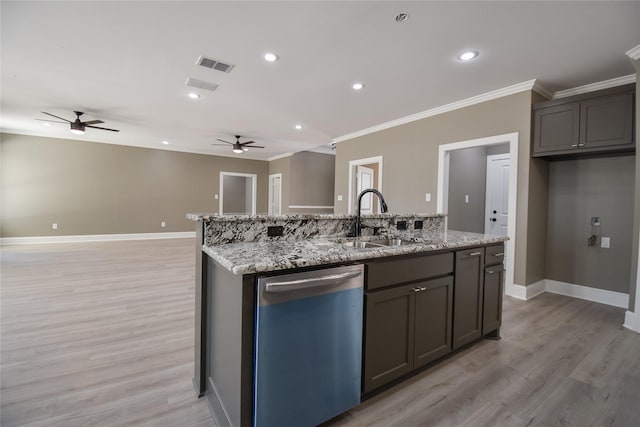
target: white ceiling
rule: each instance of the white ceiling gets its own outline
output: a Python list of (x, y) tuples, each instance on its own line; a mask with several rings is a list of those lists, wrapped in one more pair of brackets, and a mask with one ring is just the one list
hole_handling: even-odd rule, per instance
[[(640, 2), (418, 2), (385, 1), (251, 2), (175, 1), (113, 2), (1, 1), (1, 130), (9, 132), (259, 159), (266, 159), (327, 144), (334, 138), (415, 113), (533, 79), (553, 92), (635, 73), (626, 51), (640, 44)], [(86, 112), (85, 120), (102, 119), (105, 126), (122, 130), (118, 134), (90, 129), (80, 138), (70, 133), (67, 126), (58, 123), (46, 129), (36, 118), (45, 118), (41, 110), (72, 119), (72, 109)], [(218, 138), (231, 140), (234, 134), (241, 134), (268, 147), (235, 156), (228, 147), (210, 146)], [(193, 102), (185, 95), (190, 91), (184, 84), (188, 76), (219, 84), (216, 92), (201, 91), (202, 98)], [(229, 74), (203, 68), (195, 63), (200, 54), (236, 65)], [(468, 47), (480, 51), (480, 57), (469, 63), (461, 63), (455, 56)], [(261, 56), (271, 50), (281, 57), (277, 63), (266, 63)], [(366, 88), (358, 93), (350, 87), (355, 80), (365, 82)], [(411, 17), (400, 24), (393, 18), (402, 11)], [(300, 132), (292, 127), (298, 122), (305, 126)]]

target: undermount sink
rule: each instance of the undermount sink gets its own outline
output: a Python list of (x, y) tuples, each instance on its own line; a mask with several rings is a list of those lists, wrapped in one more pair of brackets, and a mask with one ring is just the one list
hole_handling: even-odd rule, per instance
[(407, 242), (403, 240), (399, 239), (394, 239), (385, 238), (379, 239), (366, 241), (358, 240), (342, 242), (343, 246), (352, 247), (358, 249), (375, 248), (395, 246), (400, 246), (406, 244)]

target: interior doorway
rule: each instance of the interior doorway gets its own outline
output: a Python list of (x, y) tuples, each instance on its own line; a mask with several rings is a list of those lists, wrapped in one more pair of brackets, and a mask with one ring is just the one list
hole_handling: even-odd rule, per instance
[(517, 292), (514, 287), (514, 273), (515, 259), (516, 225), (517, 175), (518, 143), (519, 135), (518, 132), (440, 145), (439, 150), (437, 192), (437, 212), (447, 214), (449, 209), (450, 159), (452, 152), (467, 148), (485, 146), (489, 147), (507, 143), (509, 148), (508, 156), (510, 164), (508, 171), (508, 192), (507, 211), (513, 214), (507, 217), (507, 235), (510, 241), (505, 247), (506, 253), (505, 290), (508, 295), (513, 295)]
[(256, 204), (257, 174), (252, 174), (229, 172), (220, 172), (220, 186), (219, 209), (220, 215), (256, 215)]
[[(348, 214), (354, 214), (357, 209), (357, 197), (364, 189), (372, 188), (382, 192), (382, 155), (374, 157), (349, 161), (349, 178), (348, 201)], [(380, 208), (377, 199), (370, 194), (367, 194), (362, 198), (361, 213), (365, 214), (370, 213), (380, 213)]]
[(270, 215), (281, 215), (282, 181), (282, 173), (268, 175), (269, 176), (268, 213)]

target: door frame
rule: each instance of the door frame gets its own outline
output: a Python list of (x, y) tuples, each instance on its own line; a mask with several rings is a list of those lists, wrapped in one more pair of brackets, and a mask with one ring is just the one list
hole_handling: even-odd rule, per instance
[[(489, 206), (490, 204), (490, 196), (488, 188), (489, 188), (489, 166), (491, 161), (496, 160), (511, 160), (509, 153), (503, 153), (499, 154), (487, 155), (486, 183), (485, 190), (485, 209), (484, 226), (484, 230), (485, 234), (488, 234), (489, 223), (488, 219), (489, 219), (491, 215)], [(511, 166), (511, 162), (509, 162), (509, 169)], [(509, 217), (512, 215), (509, 213)]]
[(507, 262), (505, 278), (505, 293), (510, 296), (519, 295), (514, 283), (514, 278), (516, 235), (516, 225), (517, 217), (516, 213), (518, 164), (518, 152), (519, 132), (505, 134), (439, 145), (438, 162), (437, 201), (437, 212), (447, 215), (448, 207), (449, 175), (449, 168), (450, 152), (461, 149), (482, 146), (487, 146), (508, 143), (510, 160), (509, 189), (509, 216), (507, 232), (510, 242), (506, 247), (507, 253)]
[(220, 171), (219, 176), (219, 189), (220, 187), (219, 195), (220, 193), (219, 202), (219, 215), (223, 217), (223, 205), (224, 187), (223, 182), (224, 176), (240, 176), (252, 178), (252, 204), (251, 215), (256, 215), (257, 189), (257, 174), (240, 173), (234, 172), (230, 172)]
[(270, 174), (268, 183), (269, 187), (268, 194), (268, 214), (273, 215), (272, 205), (274, 195), (272, 188), (272, 180), (279, 177), (279, 185), (280, 189), (279, 194), (280, 195), (278, 203), (278, 209), (280, 216), (282, 213), (282, 173), (277, 173), (275, 174)]
[(348, 189), (348, 214), (352, 214), (356, 212), (354, 212), (353, 203), (355, 198), (353, 194), (354, 190), (354, 181), (355, 173), (356, 166), (367, 165), (367, 164), (378, 163), (378, 177), (377, 190), (382, 193), (382, 183), (383, 161), (383, 156), (376, 156), (372, 157), (354, 160), (349, 161), (348, 172), (349, 172)]

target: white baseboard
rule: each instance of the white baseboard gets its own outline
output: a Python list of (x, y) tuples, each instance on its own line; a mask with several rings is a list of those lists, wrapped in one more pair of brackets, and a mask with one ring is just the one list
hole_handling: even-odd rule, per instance
[(131, 240), (150, 240), (163, 239), (186, 238), (195, 238), (195, 231), (192, 232), (175, 232), (153, 233), (108, 234), (94, 235), (47, 236), (23, 237), (10, 237), (0, 238), (0, 246), (8, 245), (29, 244), (54, 243), (65, 243), (88, 242), (108, 241)]
[(508, 295), (518, 299), (524, 300), (528, 300), (533, 298), (545, 292), (544, 281), (543, 279), (542, 281), (536, 282), (528, 286), (519, 285), (515, 284), (512, 286), (507, 288), (505, 292)]
[[(628, 310), (625, 314), (625, 318), (623, 326), (624, 327), (633, 331), (640, 333), (640, 313), (635, 313)], [(636, 311), (638, 308), (636, 306)]]
[[(624, 293), (600, 289), (547, 279), (543, 279), (528, 286), (516, 285), (507, 288), (505, 294), (521, 300), (528, 300), (545, 292), (553, 293), (591, 301), (623, 308), (628, 308), (629, 302), (629, 295)], [(637, 325), (640, 329), (640, 318), (636, 317), (637, 320), (631, 320), (631, 325)], [(634, 329), (632, 326), (628, 328)]]
[(545, 279), (545, 287), (547, 292), (569, 296), (622, 308), (628, 308), (629, 304), (629, 294), (583, 286), (549, 279)]

